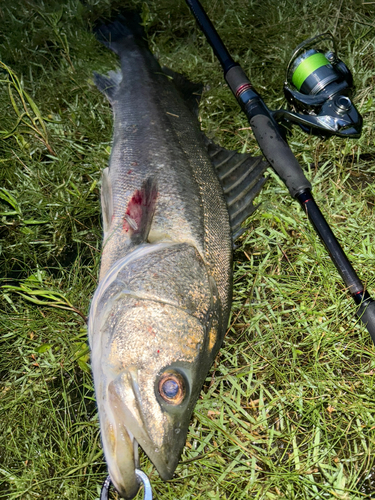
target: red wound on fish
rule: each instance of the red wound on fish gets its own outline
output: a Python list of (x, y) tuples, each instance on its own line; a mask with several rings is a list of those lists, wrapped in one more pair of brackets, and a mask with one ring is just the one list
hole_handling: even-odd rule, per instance
[(123, 220), (123, 230), (133, 236), (139, 235), (142, 239), (146, 240), (150, 229), (153, 216), (155, 210), (155, 206), (158, 193), (156, 183), (153, 179), (147, 179), (143, 184), (141, 189), (135, 190), (128, 204)]

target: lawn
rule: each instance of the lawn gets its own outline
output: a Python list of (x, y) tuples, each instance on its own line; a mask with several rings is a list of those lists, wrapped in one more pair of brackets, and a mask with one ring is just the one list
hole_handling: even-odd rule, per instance
[[(118, 59), (96, 41), (91, 29), (99, 18), (113, 16), (119, 7), (135, 7), (140, 10), (152, 52), (167, 66), (205, 85), (200, 108), (201, 129), (223, 147), (259, 155), (259, 148), (224, 79), (219, 65), (183, 1), (18, 0), (0, 3), (0, 298), (0, 499), (96, 500), (107, 471), (101, 446), (89, 356), (85, 318), (96, 286), (101, 253), (100, 176), (109, 159), (113, 116), (109, 105), (93, 84), (92, 71), (104, 73), (116, 67)], [(141, 457), (142, 468), (150, 478), (156, 500), (324, 499), (361, 500), (375, 496), (375, 443), (374, 346), (365, 328), (357, 321), (352, 300), (325, 250), (300, 207), (270, 168), (269, 179), (258, 198), (260, 207), (248, 222), (250, 230), (242, 236), (234, 255), (234, 294), (232, 312), (225, 342), (207, 378), (193, 416), (185, 448), (174, 478), (165, 484), (145, 455)], [(333, 138), (324, 141), (294, 129), (288, 141), (312, 183), (315, 198), (370, 293), (375, 295), (375, 131), (375, 3), (350, 0), (335, 2), (294, 0), (217, 0), (203, 3), (234, 58), (239, 61), (270, 108), (285, 107), (282, 87), (290, 54), (301, 41), (329, 29), (336, 36), (340, 56), (352, 70), (357, 89), (355, 101), (365, 120), (360, 140)]]

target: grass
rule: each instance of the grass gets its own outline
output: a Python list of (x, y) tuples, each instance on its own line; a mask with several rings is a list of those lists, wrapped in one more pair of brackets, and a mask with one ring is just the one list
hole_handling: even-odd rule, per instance
[[(92, 70), (103, 72), (116, 67), (116, 58), (96, 42), (90, 30), (98, 17), (111, 15), (123, 2), (106, 0), (70, 1), (17, 0), (0, 5), (0, 128), (1, 306), (0, 317), (0, 499), (97, 499), (106, 470), (101, 448), (86, 339), (85, 315), (96, 286), (101, 244), (101, 226), (98, 182), (109, 157), (112, 119), (110, 108), (92, 83)], [(258, 200), (262, 203), (235, 253), (234, 306), (226, 339), (203, 388), (192, 419), (186, 445), (175, 478), (165, 484), (145, 456), (141, 466), (150, 477), (156, 499), (324, 499), (361, 500), (375, 492), (375, 448), (374, 348), (367, 332), (355, 319), (353, 304), (327, 254), (303, 214), (273, 172)], [(216, 0), (204, 5), (234, 57), (239, 61), (271, 108), (283, 105), (282, 86), (289, 53), (304, 39), (329, 29), (335, 33), (341, 56), (352, 70), (357, 87), (356, 102), (364, 117), (363, 135), (359, 140), (330, 139), (325, 142), (294, 130), (289, 142), (313, 183), (315, 197), (371, 294), (375, 293), (374, 240), (375, 114), (374, 69), (375, 31), (373, 3), (329, 1)], [(206, 86), (199, 113), (203, 130), (227, 148), (258, 153), (257, 143), (222, 78), (221, 69), (183, 2), (167, 0), (139, 2), (126, 2), (141, 9), (150, 45), (163, 64)]]

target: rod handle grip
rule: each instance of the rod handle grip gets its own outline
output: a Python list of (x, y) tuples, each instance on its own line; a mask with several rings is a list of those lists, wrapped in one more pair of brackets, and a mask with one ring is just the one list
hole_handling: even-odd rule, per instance
[(289, 146), (282, 137), (277, 125), (269, 115), (263, 114), (256, 114), (249, 118), (250, 125), (261, 150), (267, 160), (286, 185), (292, 197), (296, 197), (300, 191), (311, 190), (311, 183), (307, 180), (299, 163), (295, 157)]

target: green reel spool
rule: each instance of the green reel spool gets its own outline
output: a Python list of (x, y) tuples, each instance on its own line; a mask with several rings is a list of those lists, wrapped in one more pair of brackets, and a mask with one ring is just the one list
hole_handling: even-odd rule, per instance
[(330, 64), (328, 60), (324, 54), (315, 50), (316, 49), (311, 49), (306, 52), (295, 61), (292, 67), (293, 74), (292, 75), (292, 81), (293, 85), (297, 88), (297, 90), (301, 91), (301, 88), (308, 78), (310, 78), (316, 71), (325, 66), (329, 66)]

